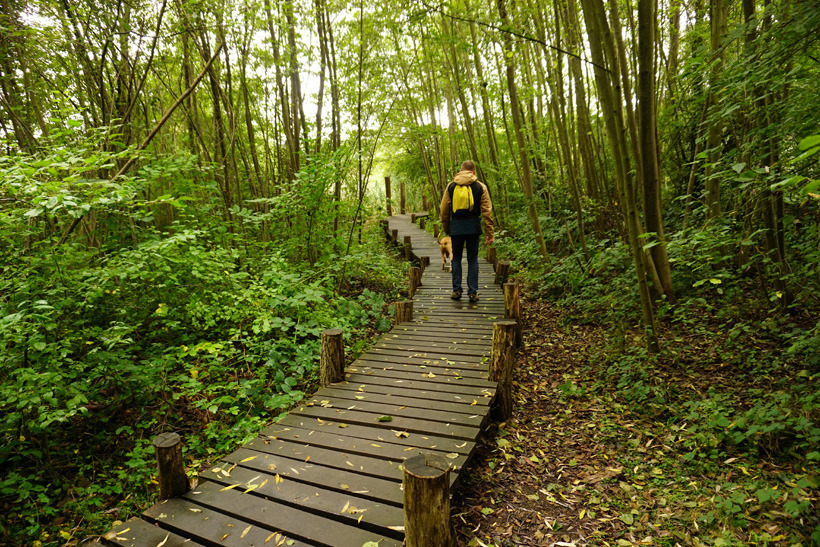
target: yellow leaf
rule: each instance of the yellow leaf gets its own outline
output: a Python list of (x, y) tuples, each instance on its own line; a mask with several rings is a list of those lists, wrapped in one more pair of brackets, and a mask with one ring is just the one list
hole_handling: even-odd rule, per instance
[(749, 473), (745, 467), (741, 466), (740, 465), (740, 469), (745, 475), (749, 475)]
[(244, 459), (241, 460), (240, 463), (244, 463), (252, 460), (256, 458), (257, 457), (256, 455), (254, 456), (248, 457)]
[(242, 483), (235, 483), (237, 484), (230, 485), (221, 489), (220, 491), (224, 491), (229, 490), (235, 488), (241, 484)]
[(240, 534), (240, 539), (244, 538), (252, 528), (252, 525), (244, 529), (241, 535)]

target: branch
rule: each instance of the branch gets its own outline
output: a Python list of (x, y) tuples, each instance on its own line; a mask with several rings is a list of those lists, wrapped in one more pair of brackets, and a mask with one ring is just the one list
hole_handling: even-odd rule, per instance
[(563, 54), (576, 58), (585, 63), (592, 65), (609, 73), (609, 69), (585, 58), (547, 43), (537, 38), (532, 37), (516, 31), (509, 28), (505, 28), (481, 21), (458, 16), (447, 13), (440, 7), (434, 7), (425, 4), (428, 10), (437, 12), (446, 17), (459, 21), (473, 23), (486, 28), (500, 32), (510, 34), (524, 40), (539, 44), (543, 47), (548, 48)]
[[(136, 149), (134, 154), (110, 180), (112, 182), (124, 174), (133, 164), (137, 157), (137, 152), (144, 150), (168, 120), (179, 105), (193, 92), (210, 68), (221, 52), (223, 45), (221, 42), (212, 57), (208, 61), (203, 69), (191, 85), (175, 102), (168, 110), (152, 131)], [(73, 221), (59, 241), (58, 245), (64, 244), (70, 235), (84, 217), (85, 212)]]

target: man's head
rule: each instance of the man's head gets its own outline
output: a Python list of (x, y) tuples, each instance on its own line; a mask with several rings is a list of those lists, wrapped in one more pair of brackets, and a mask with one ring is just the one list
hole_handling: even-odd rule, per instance
[(462, 163), (461, 167), (461, 171), (469, 171), (475, 173), (476, 169), (475, 167), (475, 163), (471, 160), (467, 160)]

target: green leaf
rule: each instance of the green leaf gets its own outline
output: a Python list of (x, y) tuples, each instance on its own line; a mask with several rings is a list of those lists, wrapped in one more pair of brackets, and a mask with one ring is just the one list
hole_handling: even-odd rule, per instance
[(800, 150), (806, 150), (813, 147), (820, 145), (820, 135), (813, 135), (805, 138), (801, 140), (798, 146)]
[(741, 163), (736, 163), (732, 165), (732, 169), (738, 173), (739, 173), (746, 167), (746, 163), (744, 162), (739, 162)]
[(792, 161), (796, 162), (801, 161), (810, 157), (819, 152), (820, 152), (820, 146), (817, 146), (810, 148), (792, 160)]
[(388, 415), (382, 415), (384, 416), (380, 416), (378, 419), (379, 422), (391, 422), (393, 419), (393, 417)]
[(482, 508), (481, 511), (482, 514), (487, 515), (492, 514), (494, 511), (494, 509), (490, 508)]
[(628, 525), (632, 525), (634, 522), (634, 516), (630, 513), (623, 513), (625, 514), (621, 514), (618, 518), (623, 522)]
[(806, 179), (805, 177), (797, 175), (798, 176), (793, 176), (776, 183), (772, 184), (770, 187), (771, 190), (777, 190), (778, 188), (785, 187), (793, 186)]

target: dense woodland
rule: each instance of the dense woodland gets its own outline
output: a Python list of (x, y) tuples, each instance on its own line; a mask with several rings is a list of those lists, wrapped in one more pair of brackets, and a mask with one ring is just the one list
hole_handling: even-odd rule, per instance
[[(410, 210), (436, 210), (442, 191), (464, 158), (474, 159), (494, 199), (498, 256), (511, 261), (533, 309), (522, 365), (555, 408), (527, 407), (488, 440), (470, 483), (475, 506), (461, 509), (459, 538), (469, 545), (550, 544), (820, 544), (820, 395), (820, 92), (820, 10), (815, 0), (497, 0), (485, 3), (305, 0), (0, 0), (0, 544), (78, 545), (155, 500), (152, 436), (171, 429), (183, 434), (191, 477), (316, 388), (319, 332), (342, 327), (351, 358), (391, 323), (388, 303), (403, 296), (406, 267), (385, 245), (377, 221), (386, 215), (383, 176), (406, 185)], [(595, 430), (612, 442), (607, 458), (631, 458), (663, 446), (648, 464), (625, 465), (599, 483), (622, 496), (566, 508), (583, 491), (559, 481), (519, 497), (550, 526), (526, 536), (504, 535), (491, 499), (530, 480), (513, 476), (484, 505), (482, 483), (491, 484), (522, 454), (539, 466), (541, 441), (509, 428), (554, 416), (570, 440)], [(563, 413), (579, 403), (598, 410), (601, 420), (569, 421)], [(561, 363), (550, 361), (580, 342), (581, 331), (596, 333)], [(641, 427), (655, 430), (656, 445), (639, 443)], [(647, 496), (647, 483), (665, 488), (663, 496)], [(604, 523), (585, 536), (584, 524)]]

